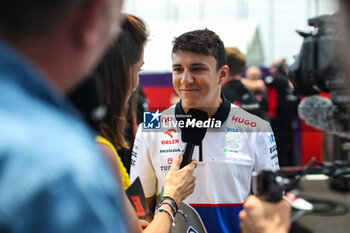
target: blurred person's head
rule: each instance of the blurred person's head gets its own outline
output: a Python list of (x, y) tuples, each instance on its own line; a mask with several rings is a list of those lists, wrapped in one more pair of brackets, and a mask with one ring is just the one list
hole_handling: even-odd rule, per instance
[(55, 1), (33, 0), (26, 1), (14, 0), (2, 0), (0, 4), (0, 35), (7, 41), (27, 56), (45, 75), (60, 91), (68, 91), (81, 81), (94, 67), (111, 41), (117, 33), (120, 20), (120, 12), (123, 0), (65, 0)]
[(233, 76), (240, 75), (242, 74), (245, 68), (246, 64), (246, 58), (245, 56), (238, 48), (234, 47), (227, 47), (226, 50), (227, 64), (229, 68), (229, 76)]
[(282, 58), (278, 58), (273, 61), (272, 65), (269, 70), (272, 76), (275, 77), (279, 77), (286, 76), (288, 72), (288, 69), (289, 67), (287, 62), (286, 59)]
[(221, 84), (228, 74), (228, 68), (226, 64), (226, 53), (224, 44), (219, 37), (219, 36), (212, 31), (206, 29), (192, 31), (182, 34), (173, 41), (172, 57), (173, 83), (174, 89), (181, 99), (182, 106), (186, 112), (190, 108), (195, 108), (205, 110), (209, 108), (214, 109), (220, 105), (220, 100)]
[(124, 14), (124, 19), (121, 26), (121, 31), (119, 35), (107, 52), (98, 66), (97, 71), (97, 82), (101, 83), (104, 94), (104, 101), (107, 107), (107, 114), (103, 121), (100, 124), (99, 132), (108, 139), (118, 148), (129, 148), (124, 138), (124, 129), (126, 125), (126, 106), (133, 91), (138, 85), (139, 79), (139, 72), (144, 62), (144, 47), (149, 34), (146, 24), (143, 20), (133, 15), (128, 14)]
[(260, 68), (256, 66), (251, 66), (247, 68), (246, 73), (246, 78), (255, 81), (253, 80), (258, 80), (262, 78), (262, 72)]

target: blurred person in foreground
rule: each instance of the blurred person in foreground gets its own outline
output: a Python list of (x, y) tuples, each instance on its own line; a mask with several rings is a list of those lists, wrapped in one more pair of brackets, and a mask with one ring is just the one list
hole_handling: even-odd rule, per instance
[[(74, 102), (84, 114), (91, 126), (95, 128), (98, 134), (96, 141), (107, 157), (115, 171), (115, 175), (121, 190), (126, 189), (130, 186), (130, 180), (125, 168), (117, 151), (120, 148), (129, 146), (124, 135), (126, 124), (127, 108), (126, 104), (138, 85), (139, 81), (139, 72), (144, 63), (144, 49), (149, 33), (146, 25), (144, 21), (138, 17), (128, 14), (123, 14), (123, 21), (121, 25), (121, 31), (119, 35), (100, 62), (92, 79), (87, 81), (83, 86), (74, 92), (71, 96)], [(178, 156), (175, 161), (167, 176), (164, 188), (164, 195), (172, 199), (179, 206), (183, 199), (193, 192), (195, 184), (194, 182), (195, 178), (193, 171), (196, 166), (196, 161), (192, 161), (189, 165), (178, 171), (181, 161), (181, 156)], [(140, 220), (142, 227), (147, 227), (143, 232), (170, 232), (172, 221), (171, 216), (176, 216), (176, 208), (174, 204), (166, 201), (158, 206), (167, 210), (162, 211), (158, 211), (150, 225), (146, 221)], [(88, 88), (90, 83), (99, 87), (101, 94), (102, 102), (105, 103), (107, 114), (100, 122), (94, 124), (89, 117), (91, 110), (88, 109), (84, 101), (78, 101), (82, 98), (95, 102)], [(121, 192), (127, 207), (130, 222), (135, 228), (133, 232), (141, 232), (137, 216), (125, 192)]]
[(227, 77), (222, 84), (222, 91), (225, 97), (232, 103), (248, 112), (260, 117), (262, 117), (262, 114), (260, 110), (260, 106), (255, 96), (242, 82), (242, 74), (245, 68), (246, 64), (246, 59), (245, 55), (241, 53), (239, 49), (235, 47), (227, 47), (226, 50), (227, 64), (229, 68), (229, 73)]
[[(197, 177), (195, 191), (183, 201), (194, 207), (201, 217), (208, 232), (240, 232), (238, 213), (243, 207), (244, 202), (251, 192), (252, 171), (259, 171), (263, 169), (274, 170), (278, 169), (278, 160), (272, 131), (268, 122), (230, 103), (221, 93), (221, 84), (228, 75), (229, 69), (226, 63), (226, 53), (224, 44), (218, 35), (213, 31), (206, 29), (187, 32), (179, 36), (173, 41), (172, 58), (172, 77), (174, 89), (180, 97), (180, 102), (162, 112), (159, 121), (167, 121), (160, 130), (152, 129), (146, 129), (140, 124), (136, 137), (133, 156), (134, 162), (131, 168), (130, 179), (134, 180), (139, 176), (145, 191), (145, 195), (150, 206), (155, 202), (156, 195), (160, 194), (166, 177), (178, 151), (183, 151), (185, 144), (182, 140), (185, 128), (179, 126), (182, 119), (190, 117), (191, 109), (199, 110), (208, 115), (208, 119), (216, 123), (208, 127), (203, 139), (194, 149), (192, 158), (198, 160), (198, 167), (194, 170)], [(190, 132), (189, 137), (196, 137), (195, 133)]]
[(287, 200), (282, 200), (277, 203), (272, 203), (260, 200), (257, 196), (251, 195), (247, 200), (244, 205), (244, 210), (240, 212), (239, 216), (241, 220), (242, 233), (285, 233), (289, 232), (290, 227), (291, 223), (291, 207)]
[(93, 132), (85, 124), (74, 107), (67, 99), (65, 95), (80, 83), (94, 67), (119, 31), (121, 0), (91, 0), (31, 1), (3, 0), (0, 4), (0, 159), (0, 232), (50, 232), (54, 233), (99, 232), (128, 232), (133, 231), (125, 214), (125, 207), (119, 186), (115, 182), (112, 169), (95, 145)]

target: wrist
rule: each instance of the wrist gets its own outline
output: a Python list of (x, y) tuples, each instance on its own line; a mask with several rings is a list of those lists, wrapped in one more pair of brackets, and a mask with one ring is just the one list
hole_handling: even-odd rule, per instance
[(176, 191), (172, 192), (165, 192), (163, 193), (163, 197), (169, 197), (174, 200), (177, 206), (179, 206), (180, 205), (182, 200), (180, 196)]
[(171, 196), (168, 196), (164, 195), (161, 199), (160, 204), (162, 204), (163, 202), (167, 202), (173, 207), (175, 214), (176, 212), (179, 208), (178, 209), (179, 205)]

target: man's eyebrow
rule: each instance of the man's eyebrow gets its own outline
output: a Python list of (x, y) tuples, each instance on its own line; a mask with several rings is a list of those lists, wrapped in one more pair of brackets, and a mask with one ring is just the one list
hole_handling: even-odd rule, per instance
[(191, 66), (207, 66), (207, 64), (203, 63), (199, 63), (201, 62), (197, 63), (192, 63)]
[[(191, 66), (209, 66), (205, 63), (197, 62), (199, 63), (192, 63)], [(172, 67), (182, 67), (182, 65), (180, 64), (173, 64)]]

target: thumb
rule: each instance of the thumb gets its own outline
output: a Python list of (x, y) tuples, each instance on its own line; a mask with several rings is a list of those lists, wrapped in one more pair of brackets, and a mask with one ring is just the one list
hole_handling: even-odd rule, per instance
[(192, 167), (194, 170), (198, 165), (198, 161), (196, 160), (192, 160), (190, 164), (188, 166)]
[(183, 154), (179, 154), (176, 158), (170, 170), (170, 171), (174, 170), (178, 170), (181, 164), (183, 158)]

